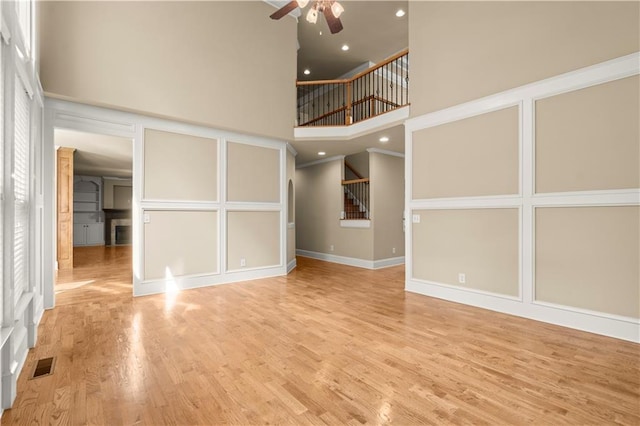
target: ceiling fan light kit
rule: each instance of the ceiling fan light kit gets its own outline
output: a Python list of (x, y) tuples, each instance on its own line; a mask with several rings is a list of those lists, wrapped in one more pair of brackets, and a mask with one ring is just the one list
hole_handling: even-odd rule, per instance
[(315, 24), (317, 21), (318, 14), (316, 9), (315, 8), (311, 8), (308, 12), (306, 18), (306, 20), (310, 23)]
[[(344, 7), (338, 2), (334, 0), (314, 0), (312, 5), (306, 16), (306, 20), (314, 25), (317, 21), (319, 12), (323, 13), (332, 34), (340, 32), (343, 28), (342, 24), (339, 18), (344, 11)], [(308, 0), (293, 0), (272, 14), (269, 18), (276, 20), (280, 19), (298, 7), (302, 9), (311, 2)]]

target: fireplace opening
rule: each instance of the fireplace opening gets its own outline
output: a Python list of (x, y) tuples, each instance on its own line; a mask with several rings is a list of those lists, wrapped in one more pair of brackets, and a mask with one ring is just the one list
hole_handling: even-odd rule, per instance
[(131, 225), (115, 225), (115, 245), (122, 245), (131, 244)]

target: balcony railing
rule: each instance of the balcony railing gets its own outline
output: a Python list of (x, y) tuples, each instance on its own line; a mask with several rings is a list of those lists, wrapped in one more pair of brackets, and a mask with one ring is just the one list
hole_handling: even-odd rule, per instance
[(410, 104), (409, 102), (408, 49), (359, 74), (349, 79), (297, 82), (297, 120), (298, 126), (341, 126), (353, 124)]

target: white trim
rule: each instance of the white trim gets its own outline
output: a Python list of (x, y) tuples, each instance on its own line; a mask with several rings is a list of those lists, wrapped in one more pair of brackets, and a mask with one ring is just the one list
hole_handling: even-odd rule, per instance
[(188, 210), (211, 211), (220, 210), (220, 203), (216, 202), (209, 202), (187, 201), (182, 202), (180, 201), (158, 200), (144, 200), (140, 202), (140, 207), (145, 210)]
[(563, 93), (635, 75), (640, 73), (640, 51), (622, 57), (529, 84), (431, 113), (406, 120), (405, 125), (409, 131), (414, 131), (428, 128), (469, 117), (506, 108), (517, 105), (521, 100), (529, 98), (534, 99), (541, 99)]
[(231, 202), (227, 202), (225, 207), (227, 211), (263, 211), (267, 212), (280, 211), (282, 207), (281, 208), (281, 204), (271, 203), (263, 203)]
[[(278, 266), (276, 267), (267, 267), (259, 269), (257, 268), (245, 271), (241, 271), (222, 273), (185, 276), (174, 277), (171, 283), (176, 285), (180, 291), (204, 287), (228, 284), (243, 281), (286, 275), (286, 268)], [(165, 293), (167, 289), (168, 280), (159, 279), (161, 280), (151, 280), (142, 282), (134, 291), (134, 296), (141, 296)]]
[(367, 148), (366, 151), (370, 153), (377, 153), (392, 156), (403, 158), (405, 158), (405, 157), (404, 153), (401, 153), (382, 149), (376, 148)]
[(414, 280), (408, 280), (405, 289), (410, 292), (460, 303), (531, 319), (604, 335), (634, 342), (640, 342), (640, 327), (637, 323), (606, 318), (578, 312), (574, 312), (538, 304), (527, 304), (505, 298), (471, 292), (465, 290), (434, 285)]
[(617, 321), (621, 321), (640, 325), (640, 318), (636, 318), (624, 316), (602, 312), (581, 308), (537, 300), (533, 300), (532, 304), (546, 307), (551, 308), (565, 310), (571, 312), (583, 314), (600, 317)]
[(341, 219), (340, 222), (340, 227), (345, 228), (362, 228), (362, 229), (371, 227), (371, 220), (367, 219), (353, 220), (345, 219)]
[(405, 259), (404, 255), (399, 257), (389, 258), (385, 259), (375, 260), (373, 265), (373, 269), (381, 269), (389, 267), (402, 265), (405, 264)]
[(400, 124), (401, 124), (410, 117), (410, 106), (405, 106), (369, 119), (358, 122), (348, 126), (315, 127), (311, 126), (299, 127), (294, 127), (294, 136), (296, 141), (313, 140), (350, 140), (371, 133)]
[[(45, 156), (45, 164), (54, 170), (53, 127), (124, 137), (133, 140), (133, 198), (132, 202), (133, 250), (133, 294), (137, 296), (166, 292), (168, 282), (175, 283), (182, 289), (193, 288), (272, 276), (282, 276), (287, 274), (286, 255), (287, 230), (285, 198), (287, 188), (286, 175), (287, 141), (254, 136), (120, 111), (94, 106), (74, 103), (57, 99), (45, 98), (45, 147), (50, 146)], [(227, 173), (227, 144), (231, 142), (246, 145), (263, 147), (278, 150), (279, 174), (279, 202), (261, 203), (191, 200), (157, 200), (144, 198), (144, 133), (147, 128), (155, 130), (207, 138), (218, 143), (218, 200), (226, 200), (226, 184), (223, 178)], [(144, 280), (144, 232), (143, 213), (149, 210), (218, 211), (218, 272), (175, 277), (170, 280)], [(279, 213), (279, 261), (277, 265), (226, 272), (227, 216), (228, 211), (270, 211)], [(53, 270), (55, 258), (55, 223), (52, 219), (44, 233), (52, 234), (52, 247), (47, 247), (48, 253), (44, 265), (45, 271)], [(44, 284), (47, 295), (47, 308), (55, 305), (53, 291), (53, 273)], [(45, 191), (45, 210), (51, 212), (55, 197), (55, 188), (51, 185)]]
[(289, 143), (287, 143), (286, 146), (288, 151), (295, 157), (299, 154), (298, 153), (293, 146)]
[(344, 160), (345, 156), (346, 155), (337, 155), (339, 156), (334, 156), (302, 164), (298, 165), (296, 165), (296, 169), (300, 169), (313, 166), (338, 160)]
[(522, 198), (513, 195), (507, 196), (500, 196), (447, 198), (422, 199), (411, 201), (412, 210), (437, 209), (453, 209), (498, 208), (506, 208), (521, 206)]
[(287, 266), (287, 274), (291, 273), (291, 271), (297, 267), (297, 260), (294, 256), (294, 259), (289, 262)]
[(377, 260), (375, 261), (349, 257), (341, 256), (298, 249), (296, 249), (296, 255), (298, 256), (311, 258), (328, 262), (340, 264), (372, 270), (384, 268), (399, 265), (405, 263), (405, 257), (399, 257)]
[[(426, 295), (592, 332), (640, 343), (640, 320), (567, 306), (556, 305), (535, 300), (535, 209), (541, 207), (568, 207), (640, 205), (640, 188), (627, 189), (546, 193), (534, 193), (535, 171), (535, 100), (640, 74), (640, 52), (622, 57), (496, 94), (410, 119), (405, 124), (405, 210), (409, 218), (414, 210), (498, 208), (519, 208), (519, 263), (520, 299), (511, 299), (470, 289), (419, 280), (412, 276), (413, 251), (413, 225), (411, 220), (406, 221), (405, 253), (407, 253), (406, 276), (406, 290)], [(507, 108), (512, 106), (519, 106), (519, 194), (492, 196), (443, 198), (433, 199), (413, 199), (413, 157), (412, 153), (413, 133), (420, 130)]]

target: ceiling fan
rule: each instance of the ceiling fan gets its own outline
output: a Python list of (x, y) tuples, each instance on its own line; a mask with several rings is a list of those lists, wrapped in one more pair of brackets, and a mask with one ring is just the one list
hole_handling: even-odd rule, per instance
[[(344, 10), (341, 4), (334, 0), (314, 0), (313, 3), (306, 16), (307, 21), (314, 24), (317, 22), (318, 13), (323, 13), (331, 33), (335, 34), (341, 31), (343, 27), (339, 17)], [(276, 20), (280, 19), (285, 16), (298, 7), (302, 10), (309, 2), (309, 0), (293, 0), (272, 14), (269, 18)]]

